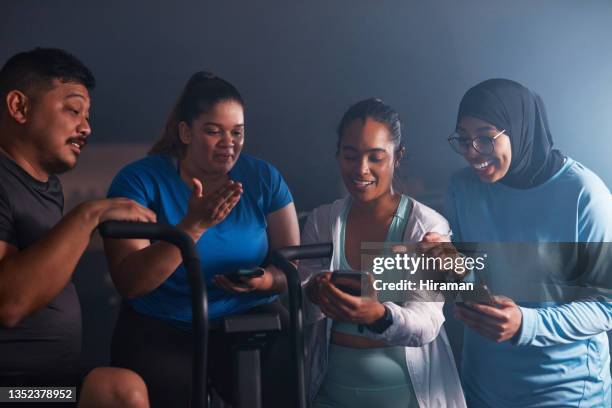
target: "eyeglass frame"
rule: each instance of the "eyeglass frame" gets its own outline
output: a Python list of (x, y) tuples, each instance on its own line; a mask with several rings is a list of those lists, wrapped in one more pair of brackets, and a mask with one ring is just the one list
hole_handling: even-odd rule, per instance
[[(489, 154), (493, 153), (495, 146), (495, 140), (500, 136), (506, 132), (506, 129), (503, 129), (493, 137), (489, 136), (477, 136), (470, 139), (472, 147), (476, 152), (483, 154)], [(491, 145), (492, 147), (490, 152), (481, 152), (476, 146), (475, 140), (481, 137), (485, 137), (491, 140)], [(463, 153), (457, 150), (454, 146), (452, 141), (462, 139), (459, 137), (454, 137), (451, 135), (458, 133), (455, 129), (447, 139), (452, 149), (457, 153), (462, 155), (467, 153), (469, 150), (469, 148)]]

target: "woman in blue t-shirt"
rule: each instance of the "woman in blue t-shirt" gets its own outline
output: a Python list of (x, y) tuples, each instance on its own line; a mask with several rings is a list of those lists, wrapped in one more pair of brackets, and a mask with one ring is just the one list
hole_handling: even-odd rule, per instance
[[(245, 138), (244, 105), (240, 94), (230, 83), (209, 73), (199, 72), (192, 76), (171, 113), (162, 136), (156, 143), (148, 156), (123, 168), (112, 182), (108, 195), (130, 198), (155, 212), (159, 222), (175, 225), (194, 239), (201, 262), (202, 273), (208, 285), (209, 317), (213, 321), (232, 314), (278, 312), (286, 325), (287, 312), (280, 306), (277, 295), (285, 289), (284, 274), (265, 262), (269, 253), (277, 248), (299, 244), (298, 224), (292, 197), (280, 173), (269, 163), (241, 152)], [(111, 274), (118, 291), (125, 299), (113, 338), (111, 359), (114, 365), (131, 368), (142, 375), (148, 386), (153, 407), (188, 406), (192, 353), (190, 288), (179, 250), (168, 243), (143, 240), (105, 240), (105, 247)], [(282, 365), (288, 351), (284, 336), (280, 336), (263, 350), (263, 397), (265, 406), (288, 406), (287, 390), (293, 389)], [(228, 401), (233, 401), (230, 341), (222, 334), (212, 331), (209, 343), (209, 377), (218, 394)], [(247, 268), (262, 268), (263, 275), (231, 281), (226, 275)]]
[(452, 146), (470, 165), (453, 177), (449, 193), (446, 214), (457, 242), (478, 242), (484, 248), (503, 248), (489, 256), (489, 263), (496, 263), (480, 276), (498, 296), (494, 305), (471, 303), (455, 308), (455, 316), (467, 326), (463, 342), (462, 381), (469, 407), (610, 407), (611, 399), (608, 340), (605, 331), (612, 329), (612, 304), (609, 298), (599, 296), (597, 301), (580, 297), (561, 296), (550, 288), (552, 273), (568, 294), (573, 285), (609, 293), (611, 267), (603, 265), (599, 270), (579, 269), (580, 279), (561, 281), (559, 251), (564, 246), (555, 243), (589, 243), (576, 248), (596, 248), (609, 251), (612, 234), (612, 197), (600, 178), (582, 165), (552, 148), (553, 144), (542, 100), (536, 93), (513, 81), (492, 78), (469, 89), (460, 103), (455, 132), (448, 138)]

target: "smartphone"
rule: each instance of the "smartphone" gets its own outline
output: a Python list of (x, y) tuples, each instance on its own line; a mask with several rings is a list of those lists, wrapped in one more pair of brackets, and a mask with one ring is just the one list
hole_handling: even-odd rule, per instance
[(493, 294), (486, 284), (475, 284), (473, 290), (465, 290), (460, 292), (461, 302), (466, 302), (481, 303), (491, 305), (496, 305)]
[(331, 281), (336, 287), (344, 292), (354, 296), (370, 296), (374, 293), (374, 289), (367, 282), (372, 282), (371, 275), (365, 272), (348, 270), (340, 270), (332, 272)]
[(236, 271), (226, 275), (225, 276), (231, 281), (238, 284), (243, 283), (243, 278), (249, 279), (251, 278), (263, 276), (264, 272), (264, 269), (260, 267), (245, 269), (240, 269)]

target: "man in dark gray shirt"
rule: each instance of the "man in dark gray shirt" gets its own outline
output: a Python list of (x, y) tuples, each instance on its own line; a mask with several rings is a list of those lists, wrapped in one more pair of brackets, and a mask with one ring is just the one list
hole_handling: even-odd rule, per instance
[[(87, 247), (92, 232), (101, 221), (110, 220), (155, 221), (155, 214), (127, 199), (107, 199), (85, 202), (63, 216), (63, 194), (57, 174), (72, 169), (91, 132), (89, 123), (90, 91), (94, 85), (93, 75), (78, 59), (63, 50), (38, 48), (12, 56), (0, 70), (0, 262), (0, 386), (78, 386), (81, 382), (78, 364), (81, 339), (81, 319), (79, 302), (71, 277), (78, 261)], [(138, 375), (128, 370), (116, 368), (96, 368), (86, 377), (81, 394), (80, 407), (148, 407), (146, 387)]]

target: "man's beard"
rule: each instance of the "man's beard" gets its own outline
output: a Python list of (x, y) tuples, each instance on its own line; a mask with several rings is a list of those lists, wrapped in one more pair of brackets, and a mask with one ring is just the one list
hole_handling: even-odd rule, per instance
[(44, 165), (45, 171), (49, 174), (61, 174), (73, 169), (76, 165), (76, 161), (73, 163), (69, 163), (64, 161), (57, 157), (53, 157), (46, 161)]

